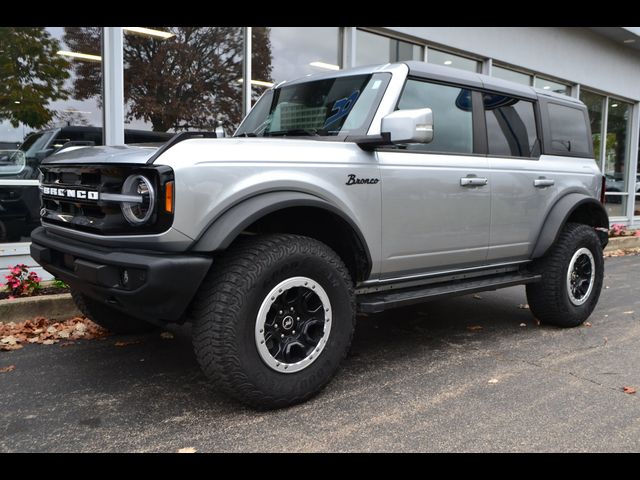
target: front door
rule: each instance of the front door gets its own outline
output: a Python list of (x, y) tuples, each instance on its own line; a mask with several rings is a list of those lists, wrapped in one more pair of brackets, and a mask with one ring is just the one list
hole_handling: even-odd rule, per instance
[(381, 278), (385, 279), (416, 274), (444, 271), (485, 264), (489, 244), (491, 188), (489, 180), (489, 166), (486, 156), (474, 154), (473, 124), (471, 106), (471, 93), (468, 89), (409, 78), (398, 105), (398, 109), (431, 108), (433, 113), (434, 131), (433, 141), (427, 144), (411, 144), (381, 149), (377, 152), (381, 175), (382, 203), (382, 253)]

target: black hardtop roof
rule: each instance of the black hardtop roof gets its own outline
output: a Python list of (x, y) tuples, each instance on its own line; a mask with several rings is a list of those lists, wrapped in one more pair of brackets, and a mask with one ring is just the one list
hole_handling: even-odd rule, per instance
[(582, 103), (579, 99), (549, 91), (524, 85), (506, 80), (486, 75), (418, 61), (406, 61), (405, 63), (409, 68), (409, 75), (428, 79), (488, 90), (506, 94), (513, 95), (523, 98), (535, 99), (539, 97), (547, 97), (560, 102), (581, 105)]

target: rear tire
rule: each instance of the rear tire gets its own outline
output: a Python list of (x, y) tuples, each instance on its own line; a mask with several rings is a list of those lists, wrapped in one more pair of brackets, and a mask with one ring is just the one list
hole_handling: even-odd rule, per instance
[(542, 274), (542, 282), (527, 285), (526, 290), (528, 302), (532, 313), (541, 323), (563, 327), (575, 327), (580, 325), (590, 316), (598, 301), (603, 282), (604, 262), (601, 244), (596, 233), (592, 227), (582, 224), (568, 223), (563, 229), (557, 241), (543, 258), (537, 261), (533, 270)]
[(158, 329), (155, 325), (123, 313), (99, 302), (71, 288), (71, 295), (76, 305), (81, 312), (93, 322), (115, 334), (129, 334), (146, 333)]
[(243, 403), (258, 409), (280, 408), (303, 402), (318, 393), (333, 377), (349, 349), (355, 325), (355, 298), (351, 278), (341, 259), (326, 245), (312, 238), (287, 234), (272, 234), (243, 239), (229, 249), (214, 265), (197, 294), (193, 307), (193, 340), (196, 356), (205, 374), (224, 392)]

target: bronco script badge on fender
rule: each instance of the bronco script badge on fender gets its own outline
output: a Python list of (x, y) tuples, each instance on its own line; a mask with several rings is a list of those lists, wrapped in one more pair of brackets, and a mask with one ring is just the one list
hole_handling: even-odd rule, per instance
[(378, 178), (357, 178), (355, 174), (348, 174), (348, 179), (345, 185), (367, 184), (376, 184), (380, 181), (379, 180)]

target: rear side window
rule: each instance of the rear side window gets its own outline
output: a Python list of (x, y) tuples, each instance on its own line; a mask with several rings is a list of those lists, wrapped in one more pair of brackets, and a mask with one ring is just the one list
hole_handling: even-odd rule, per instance
[(590, 147), (591, 141), (584, 112), (582, 110), (563, 105), (548, 103), (548, 113), (549, 119), (551, 148), (554, 153), (591, 156), (591, 152)]
[(432, 142), (424, 144), (409, 144), (406, 150), (413, 150), (450, 153), (473, 153), (473, 128), (470, 90), (452, 86), (430, 83), (412, 79), (408, 79), (398, 105), (398, 110), (428, 108), (433, 111), (434, 133)]
[(538, 141), (533, 102), (497, 94), (484, 93), (483, 99), (486, 123), (489, 154), (497, 156), (536, 157), (540, 156), (540, 142)]

